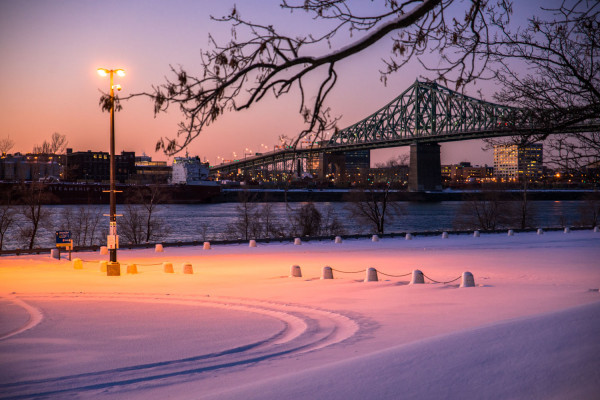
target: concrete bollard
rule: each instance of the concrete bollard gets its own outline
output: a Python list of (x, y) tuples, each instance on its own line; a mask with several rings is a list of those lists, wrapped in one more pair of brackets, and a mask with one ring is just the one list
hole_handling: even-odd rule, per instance
[(106, 261), (101, 261), (100, 264), (100, 272), (102, 273), (106, 273), (107, 271), (107, 266), (108, 262)]
[(290, 269), (290, 277), (302, 277), (302, 275), (300, 266), (296, 265), (292, 265)]
[(193, 267), (191, 263), (184, 263), (183, 266), (183, 273), (186, 274), (193, 274)]
[(301, 238), (295, 238), (294, 241), (294, 245), (301, 245), (302, 243)]
[(162, 244), (156, 244), (155, 247), (155, 252), (162, 252), (164, 251), (163, 246)]
[(418, 270), (413, 270), (411, 279), (410, 284), (424, 284), (424, 277), (423, 273), (420, 270), (416, 269)]
[(507, 235), (510, 236), (514, 236), (514, 231), (511, 229), (509, 229)]
[(50, 253), (50, 257), (56, 259), (60, 259), (60, 250), (58, 249), (51, 249)]
[(100, 254), (103, 255), (107, 255), (109, 254), (107, 246), (101, 246), (100, 249)]
[(570, 233), (570, 229), (569, 227), (565, 227), (564, 229), (564, 233), (566, 234)]
[(480, 237), (480, 231), (476, 230), (475, 232), (474, 230), (473, 237)]
[(467, 272), (463, 272), (460, 287), (474, 287), (475, 285), (474, 278), (471, 272), (465, 271)]
[(79, 258), (75, 258), (73, 261), (73, 265), (74, 269), (83, 269), (83, 261)]
[(600, 227), (596, 226), (595, 226), (593, 230), (593, 231), (597, 233), (598, 232), (600, 232)]
[(378, 235), (373, 235), (372, 238), (372, 242), (378, 242), (380, 240)]
[(209, 250), (211, 249), (211, 245), (210, 242), (204, 242), (203, 245), (203, 249), (205, 250)]
[(108, 262), (107, 265), (107, 276), (120, 276), (121, 274), (120, 263), (118, 262)]
[(173, 264), (169, 262), (163, 262), (163, 269), (165, 273), (174, 273), (174, 271)]
[(538, 230), (537, 228), (537, 235), (543, 235), (544, 233), (543, 229), (539, 228)]
[(411, 240), (413, 239), (413, 235), (411, 233), (407, 233), (405, 236), (405, 240)]
[(325, 266), (322, 268), (322, 272), (321, 279), (333, 279), (333, 275), (332, 268), (329, 266)]
[(256, 240), (253, 239), (249, 241), (249, 247), (253, 248), (257, 247), (257, 245)]
[(340, 236), (336, 236), (335, 239), (335, 243), (338, 244), (342, 243), (342, 238)]
[(138, 272), (137, 265), (135, 264), (128, 264), (127, 267), (127, 274), (137, 274)]
[(442, 232), (442, 239), (448, 239), (448, 232)]
[(366, 276), (364, 282), (378, 281), (378, 279), (377, 270), (374, 268), (367, 268), (366, 272)]

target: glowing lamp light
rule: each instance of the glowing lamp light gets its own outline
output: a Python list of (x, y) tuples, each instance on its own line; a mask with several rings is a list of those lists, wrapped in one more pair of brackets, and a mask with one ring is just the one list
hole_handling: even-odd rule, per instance
[(109, 72), (107, 69), (103, 68), (99, 68), (97, 71), (99, 75), (103, 77), (108, 76)]
[(122, 69), (118, 69), (115, 71), (118, 76), (120, 77), (124, 77), (125, 75), (125, 71)]

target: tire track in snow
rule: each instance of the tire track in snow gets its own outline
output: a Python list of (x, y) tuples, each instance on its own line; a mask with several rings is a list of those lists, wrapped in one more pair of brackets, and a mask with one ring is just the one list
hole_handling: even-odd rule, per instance
[(19, 328), (0, 336), (0, 340), (3, 340), (13, 336), (21, 333), (27, 330), (32, 328), (37, 325), (42, 321), (43, 317), (42, 312), (38, 309), (28, 304), (14, 295), (4, 296), (1, 297), (23, 308), (29, 315), (29, 318), (26, 324)]
[(278, 319), (285, 325), (281, 331), (264, 340), (218, 352), (178, 359), (59, 377), (10, 383), (0, 385), (1, 399), (13, 399), (43, 397), (58, 398), (66, 394), (99, 390), (112, 390), (131, 385), (149, 385), (161, 382), (175, 383), (190, 379), (190, 376), (205, 372), (236, 367), (288, 355), (294, 355), (317, 350), (343, 341), (355, 335), (359, 329), (359, 324), (351, 318), (335, 312), (299, 305), (247, 299), (208, 297), (139, 294), (121, 294), (49, 293), (51, 294), (29, 295), (28, 298), (76, 301), (106, 301), (172, 304), (220, 308), (257, 313)]

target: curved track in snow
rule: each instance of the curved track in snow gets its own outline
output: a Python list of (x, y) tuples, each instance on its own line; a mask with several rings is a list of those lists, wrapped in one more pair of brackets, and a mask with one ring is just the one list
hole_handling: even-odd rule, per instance
[[(30, 398), (42, 397), (47, 398), (61, 398), (68, 395), (99, 390), (116, 390), (120, 387), (149, 385), (166, 379), (173, 383), (187, 380), (194, 375), (216, 370), (231, 368), (287, 355), (294, 355), (320, 349), (343, 341), (355, 335), (359, 329), (359, 324), (350, 317), (334, 312), (298, 305), (246, 299), (190, 296), (140, 294), (113, 294), (51, 293), (53, 294), (28, 295), (26, 299), (37, 300), (49, 299), (75, 301), (107, 301), (173, 304), (206, 307), (212, 307), (256, 313), (280, 320), (283, 324), (283, 329), (266, 339), (221, 351), (176, 359), (98, 371), (42, 379), (0, 384), (0, 398), (5, 399)], [(26, 330), (21, 328), (15, 335)]]

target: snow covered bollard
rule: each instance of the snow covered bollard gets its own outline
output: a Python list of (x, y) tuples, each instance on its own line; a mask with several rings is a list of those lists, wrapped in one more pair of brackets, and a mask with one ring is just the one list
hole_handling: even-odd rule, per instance
[(301, 239), (299, 238), (295, 238), (294, 241), (294, 245), (301, 245), (302, 243)]
[(509, 229), (507, 235), (510, 236), (514, 236), (514, 231), (511, 229)]
[(162, 252), (164, 251), (163, 246), (162, 244), (156, 244), (155, 247), (155, 252)]
[(366, 272), (366, 276), (364, 282), (367, 282), (378, 281), (378, 279), (377, 270), (374, 268), (367, 268)]
[(417, 269), (412, 271), (412, 277), (410, 283), (411, 285), (416, 284), (424, 284), (424, 277), (423, 272)]
[(466, 287), (474, 287), (475, 285), (474, 278), (471, 272), (465, 271), (467, 272), (463, 272), (460, 286), (461, 288)]
[(373, 235), (371, 240), (373, 241), (371, 242), (379, 242), (379, 240), (380, 240), (378, 235)]
[(137, 274), (138, 272), (137, 265), (135, 264), (128, 264), (127, 267), (127, 274)]
[(73, 261), (73, 268), (76, 269), (83, 269), (83, 261), (79, 258), (75, 258)]
[(566, 234), (570, 233), (570, 229), (569, 227), (565, 227), (563, 232)]
[(186, 274), (193, 274), (193, 267), (191, 263), (184, 263), (183, 266), (183, 273)]
[(543, 235), (544, 233), (543, 229), (539, 228), (538, 230), (537, 228), (537, 235)]
[(209, 250), (211, 249), (211, 245), (210, 242), (207, 241), (203, 243), (203, 249), (205, 250)]
[(334, 241), (336, 244), (340, 244), (342, 243), (342, 239), (341, 236), (336, 236)]
[(593, 230), (596, 234), (597, 233), (600, 232), (600, 227), (596, 226), (595, 226)]
[(448, 239), (448, 232), (444, 232), (446, 231), (442, 232), (442, 234), (441, 238), (444, 239)]
[(108, 262), (106, 261), (101, 261), (100, 264), (100, 271), (101, 273), (105, 273), (107, 272), (107, 268)]
[(108, 250), (107, 246), (101, 246), (100, 249), (100, 254), (103, 255), (108, 255)]
[(51, 249), (50, 253), (50, 257), (56, 259), (60, 259), (60, 251), (57, 247), (57, 249)]
[(256, 240), (253, 239), (249, 241), (249, 247), (253, 248), (257, 247)]
[(321, 280), (328, 279), (333, 279), (333, 275), (332, 268), (329, 266), (324, 266), (322, 270)]
[(413, 239), (413, 235), (411, 233), (407, 233), (405, 236), (405, 240), (411, 240)]
[(476, 230), (473, 232), (473, 237), (480, 237), (480, 231)]
[(290, 277), (302, 277), (301, 269), (299, 265), (292, 265), (290, 269)]
[(174, 271), (173, 264), (169, 262), (163, 262), (163, 271), (166, 273), (174, 273)]

